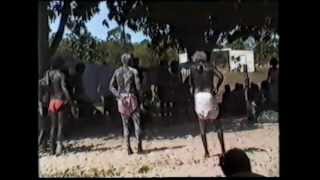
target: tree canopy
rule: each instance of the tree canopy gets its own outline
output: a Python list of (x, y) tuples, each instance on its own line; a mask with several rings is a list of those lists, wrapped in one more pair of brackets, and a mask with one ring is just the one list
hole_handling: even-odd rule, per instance
[(251, 34), (256, 40), (260, 39), (264, 40), (270, 38), (271, 33), (278, 31), (278, 0), (233, 0), (227, 1), (223, 0), (201, 1), (156, 1), (138, 0), (132, 1), (108, 0), (107, 5), (110, 11), (109, 18), (115, 20), (120, 24), (125, 24), (135, 31), (140, 30), (150, 37), (152, 47), (160, 53), (169, 47), (181, 48), (185, 47), (191, 51), (195, 49), (204, 49), (209, 50), (220, 45), (220, 43), (224, 38), (231, 42), (241, 37), (247, 38)]
[[(190, 53), (196, 49), (210, 50), (215, 47), (220, 47), (223, 42), (227, 41), (229, 44), (241, 38), (245, 39), (251, 35), (256, 41), (268, 41), (273, 33), (278, 31), (278, 0), (234, 0), (188, 1), (159, 1), (137, 0), (115, 0), (99, 1), (93, 0), (89, 1), (75, 0), (59, 0), (61, 1), (40, 2), (39, 11), (39, 49), (40, 66), (43, 66), (43, 62), (55, 53), (62, 39), (64, 32), (66, 26), (79, 38), (80, 42), (84, 35), (81, 35), (81, 31), (86, 31), (85, 23), (93, 17), (99, 10), (99, 2), (105, 2), (109, 12), (105, 17), (114, 20), (120, 25), (115, 30), (108, 33), (109, 40), (116, 39), (122, 28), (126, 26), (135, 31), (141, 31), (152, 40), (147, 48), (151, 48), (156, 55), (161, 57), (161, 54), (172, 48), (177, 50), (187, 48)], [(48, 37), (49, 31), (48, 21), (45, 21), (45, 17), (49, 17), (50, 21), (54, 20), (59, 16), (61, 16), (58, 29), (49, 45)], [(131, 38), (126, 35), (121, 35), (125, 40)], [(108, 27), (107, 19), (101, 23)], [(119, 46), (118, 42), (114, 42), (113, 46)], [(92, 40), (91, 46), (97, 46)], [(78, 49), (85, 48), (79, 45)], [(93, 54), (93, 52), (87, 52), (87, 54)], [(129, 46), (122, 46), (128, 49)]]

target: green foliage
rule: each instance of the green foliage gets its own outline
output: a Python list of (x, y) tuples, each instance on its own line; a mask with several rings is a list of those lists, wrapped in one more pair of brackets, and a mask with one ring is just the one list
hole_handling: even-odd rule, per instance
[(159, 64), (159, 63), (153, 51), (147, 44), (143, 43), (139, 44), (137, 44), (134, 46), (134, 50), (133, 52), (134, 56), (139, 58), (140, 60), (140, 64), (144, 67), (148, 68), (149, 67), (153, 67)]
[(233, 49), (236, 49), (241, 50), (245, 49), (244, 40), (243, 42), (242, 38), (238, 38), (238, 39), (227, 45), (229, 47)]
[[(266, 41), (262, 40), (261, 40), (257, 42), (255, 48), (252, 50), (254, 50), (254, 54), (255, 62), (259, 64), (264, 64), (269, 63), (269, 62), (272, 57), (277, 57), (275, 58), (279, 59), (279, 50), (278, 46), (279, 42), (279, 39), (275, 38), (272, 38)], [(243, 38), (240, 38), (227, 45), (227, 47), (234, 49), (246, 49), (244, 42), (242, 39)]]
[(120, 27), (122, 26), (118, 26), (112, 29), (108, 32), (107, 41), (109, 41), (121, 43), (125, 43), (130, 44), (131, 40), (131, 35), (127, 33), (126, 34), (123, 28)]
[(113, 65), (115, 67), (119, 67), (121, 64), (120, 58), (123, 53), (127, 52), (131, 53), (133, 51), (133, 47), (132, 45), (128, 45), (124, 46), (120, 43), (118, 42), (105, 42), (105, 44), (106, 48), (104, 50), (108, 52), (108, 56), (106, 58), (106, 63)]
[[(162, 53), (159, 57), (156, 52), (150, 47), (148, 42), (149, 41), (145, 40), (140, 43), (127, 43), (123, 44), (120, 39), (107, 39), (110, 41), (102, 41), (97, 39), (91, 35), (88, 31), (84, 30), (82, 34), (78, 35), (74, 33), (68, 34), (66, 38), (62, 40), (57, 51), (58, 54), (73, 56), (74, 57), (85, 63), (109, 64), (115, 67), (120, 67), (121, 63), (120, 59), (122, 54), (126, 52), (131, 53), (136, 57), (140, 59), (140, 66), (147, 68), (157, 66), (161, 60), (165, 60), (170, 61), (179, 59), (177, 55), (175, 49), (169, 48)], [(115, 32), (113, 29), (111, 34)], [(52, 42), (53, 35), (50, 40)]]
[(269, 62), (272, 57), (277, 57), (275, 58), (279, 59), (279, 54), (278, 43), (272, 40), (266, 42), (262, 41), (258, 43), (254, 50), (254, 55), (257, 63), (260, 64), (264, 64), (269, 63)]
[(104, 57), (108, 55), (106, 51), (104, 51), (103, 43), (95, 38), (91, 36), (90, 32), (85, 31), (84, 33), (79, 35), (79, 36), (73, 33), (67, 35), (67, 38), (62, 40), (62, 41), (57, 51), (57, 53), (71, 55), (78, 58), (81, 62), (88, 63), (95, 63), (100, 64), (104, 62)]

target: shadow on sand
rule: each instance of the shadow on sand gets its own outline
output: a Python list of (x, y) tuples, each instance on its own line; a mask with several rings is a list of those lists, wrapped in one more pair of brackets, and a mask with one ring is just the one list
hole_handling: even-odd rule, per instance
[[(158, 140), (165, 139), (171, 140), (177, 138), (186, 138), (198, 136), (200, 133), (199, 125), (197, 119), (192, 121), (180, 122), (176, 122), (172, 124), (164, 125), (146, 123), (143, 129), (143, 135), (145, 140), (149, 140), (156, 139)], [(83, 124), (77, 128), (73, 128), (69, 133), (69, 135), (65, 140), (78, 140), (86, 138), (103, 138), (103, 140), (108, 140), (116, 138), (122, 138), (122, 127), (121, 122), (109, 121), (103, 120), (105, 121), (92, 122)], [(222, 119), (224, 133), (234, 132), (254, 130), (260, 128), (258, 124), (248, 125), (246, 122), (246, 117), (230, 117)], [(216, 132), (214, 122), (209, 122), (207, 128), (207, 132)], [(134, 127), (130, 127), (130, 131), (131, 137), (134, 137)]]
[(118, 149), (122, 146), (120, 145), (119, 145), (111, 147), (100, 147), (96, 145), (82, 146), (77, 146), (75, 147), (71, 145), (64, 147), (66, 148), (66, 152), (71, 153), (88, 152), (96, 152), (112, 150)]
[(162, 151), (175, 149), (179, 149), (185, 147), (185, 145), (179, 145), (181, 146), (166, 147), (162, 147), (158, 148), (158, 147), (150, 149), (144, 149), (143, 154), (148, 154), (152, 152)]

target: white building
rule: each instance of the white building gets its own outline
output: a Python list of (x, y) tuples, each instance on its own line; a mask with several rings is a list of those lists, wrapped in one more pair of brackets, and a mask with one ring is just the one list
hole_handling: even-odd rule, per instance
[[(253, 72), (255, 71), (254, 62), (254, 52), (251, 50), (233, 50), (230, 48), (227, 48), (223, 49), (213, 49), (212, 55), (211, 58), (213, 58), (214, 61), (221, 63), (227, 63), (229, 67), (230, 71), (235, 71), (240, 70), (238, 71), (243, 72), (243, 65), (245, 65), (246, 64), (248, 68), (248, 72)], [(226, 54), (226, 56), (216, 55), (218, 54), (222, 53), (221, 52)]]

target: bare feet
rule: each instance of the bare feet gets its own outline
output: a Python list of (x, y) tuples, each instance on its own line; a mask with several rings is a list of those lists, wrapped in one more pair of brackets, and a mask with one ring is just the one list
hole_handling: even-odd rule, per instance
[(62, 153), (63, 147), (62, 143), (57, 143), (57, 145), (55, 153), (56, 155), (60, 155)]

